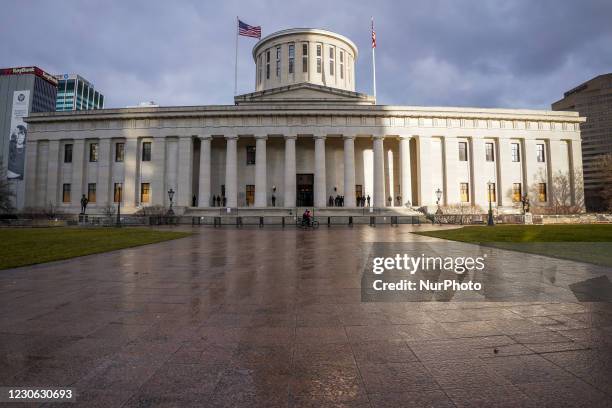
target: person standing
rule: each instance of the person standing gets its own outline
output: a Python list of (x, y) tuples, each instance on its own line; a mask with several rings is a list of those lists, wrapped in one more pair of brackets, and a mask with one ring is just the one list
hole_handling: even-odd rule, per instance
[(86, 208), (88, 204), (88, 200), (84, 193), (80, 201), (81, 207), (81, 214), (85, 214), (86, 212)]

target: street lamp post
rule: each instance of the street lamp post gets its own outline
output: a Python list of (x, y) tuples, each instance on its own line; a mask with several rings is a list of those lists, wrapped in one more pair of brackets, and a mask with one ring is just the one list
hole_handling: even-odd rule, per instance
[[(443, 192), (439, 187), (435, 192), (436, 197), (437, 199), (436, 203), (437, 207), (436, 216), (439, 217), (442, 213), (441, 206), (440, 208), (440, 203), (443, 193)], [(441, 226), (441, 221), (439, 218), (439, 223)]]
[(169, 215), (167, 216), (173, 216), (174, 214), (174, 212), (172, 208), (173, 204), (173, 199), (175, 192), (172, 188), (167, 191), (170, 203), (169, 209), (167, 214)]
[(488, 197), (489, 205), (488, 216), (487, 225), (490, 226), (494, 226), (495, 224), (494, 223), (492, 207), (492, 191), (494, 184), (490, 181), (487, 183), (488, 187)]
[(122, 198), (122, 188), (121, 186), (118, 190), (118, 192), (119, 198), (118, 196), (117, 212), (116, 225), (117, 227), (121, 227), (121, 215), (120, 210)]

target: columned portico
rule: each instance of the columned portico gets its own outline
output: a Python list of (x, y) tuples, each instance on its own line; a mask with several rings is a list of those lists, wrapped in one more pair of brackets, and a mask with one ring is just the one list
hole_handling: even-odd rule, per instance
[(290, 208), (296, 206), (296, 142), (297, 136), (293, 135), (285, 136), (285, 149), (284, 156), (285, 160), (284, 179), (284, 206)]
[(238, 204), (237, 199), (238, 194), (237, 179), (237, 135), (226, 135), (226, 157), (225, 180), (225, 195), (227, 200), (226, 207), (237, 207)]
[(384, 157), (384, 151), (383, 146), (384, 136), (375, 135), (373, 138), (373, 182), (374, 188), (373, 207), (385, 207), (385, 186)]
[(326, 181), (325, 148), (325, 143), (326, 137), (319, 135), (314, 136), (315, 144), (314, 192), (314, 207), (326, 207), (327, 200), (326, 193)]
[(351, 135), (345, 135), (344, 139), (344, 202), (346, 207), (356, 207), (355, 186), (355, 159), (354, 144), (355, 136)]
[(255, 135), (256, 143), (256, 150), (255, 173), (255, 207), (263, 208), (267, 206), (267, 165), (266, 144), (267, 136), (263, 135)]

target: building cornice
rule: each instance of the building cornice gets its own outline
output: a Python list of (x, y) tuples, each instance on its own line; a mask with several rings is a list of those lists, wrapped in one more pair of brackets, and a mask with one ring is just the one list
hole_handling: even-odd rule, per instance
[(131, 108), (80, 111), (34, 113), (25, 119), (29, 123), (112, 120), (224, 117), (261, 116), (356, 116), (463, 119), (502, 120), (555, 121), (581, 123), (586, 121), (585, 117), (580, 117), (578, 112), (516, 109), (446, 107), (401, 106), (387, 105), (365, 105), (329, 103), (307, 104), (295, 104), (281, 106), (274, 104), (259, 103), (235, 106), (231, 105), (189, 106), (175, 107)]

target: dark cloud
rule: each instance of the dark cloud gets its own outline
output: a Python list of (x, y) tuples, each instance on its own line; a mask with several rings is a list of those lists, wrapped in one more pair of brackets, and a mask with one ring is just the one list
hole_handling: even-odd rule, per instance
[[(434, 105), (547, 108), (566, 90), (596, 75), (612, 71), (612, 23), (612, 3), (608, 0), (563, 1), (545, 0), (477, 0), (349, 1), (274, 1), (187, 1), (165, 2), (137, 1), (4, 1), (0, 18), (0, 60), (4, 66), (35, 65), (54, 73), (76, 72), (93, 82), (106, 96), (107, 107), (125, 106), (148, 100), (168, 105), (232, 104), (234, 76), (235, 17), (238, 13), (247, 23), (263, 25), (264, 34), (290, 27), (320, 27), (341, 33), (352, 39), (360, 49), (356, 75), (358, 91), (371, 92), (370, 16), (375, 16), (377, 31), (377, 83), (379, 103), (403, 105)], [(254, 40), (241, 38), (239, 49), (239, 92), (250, 92), (254, 86), (254, 68), (250, 52)]]

